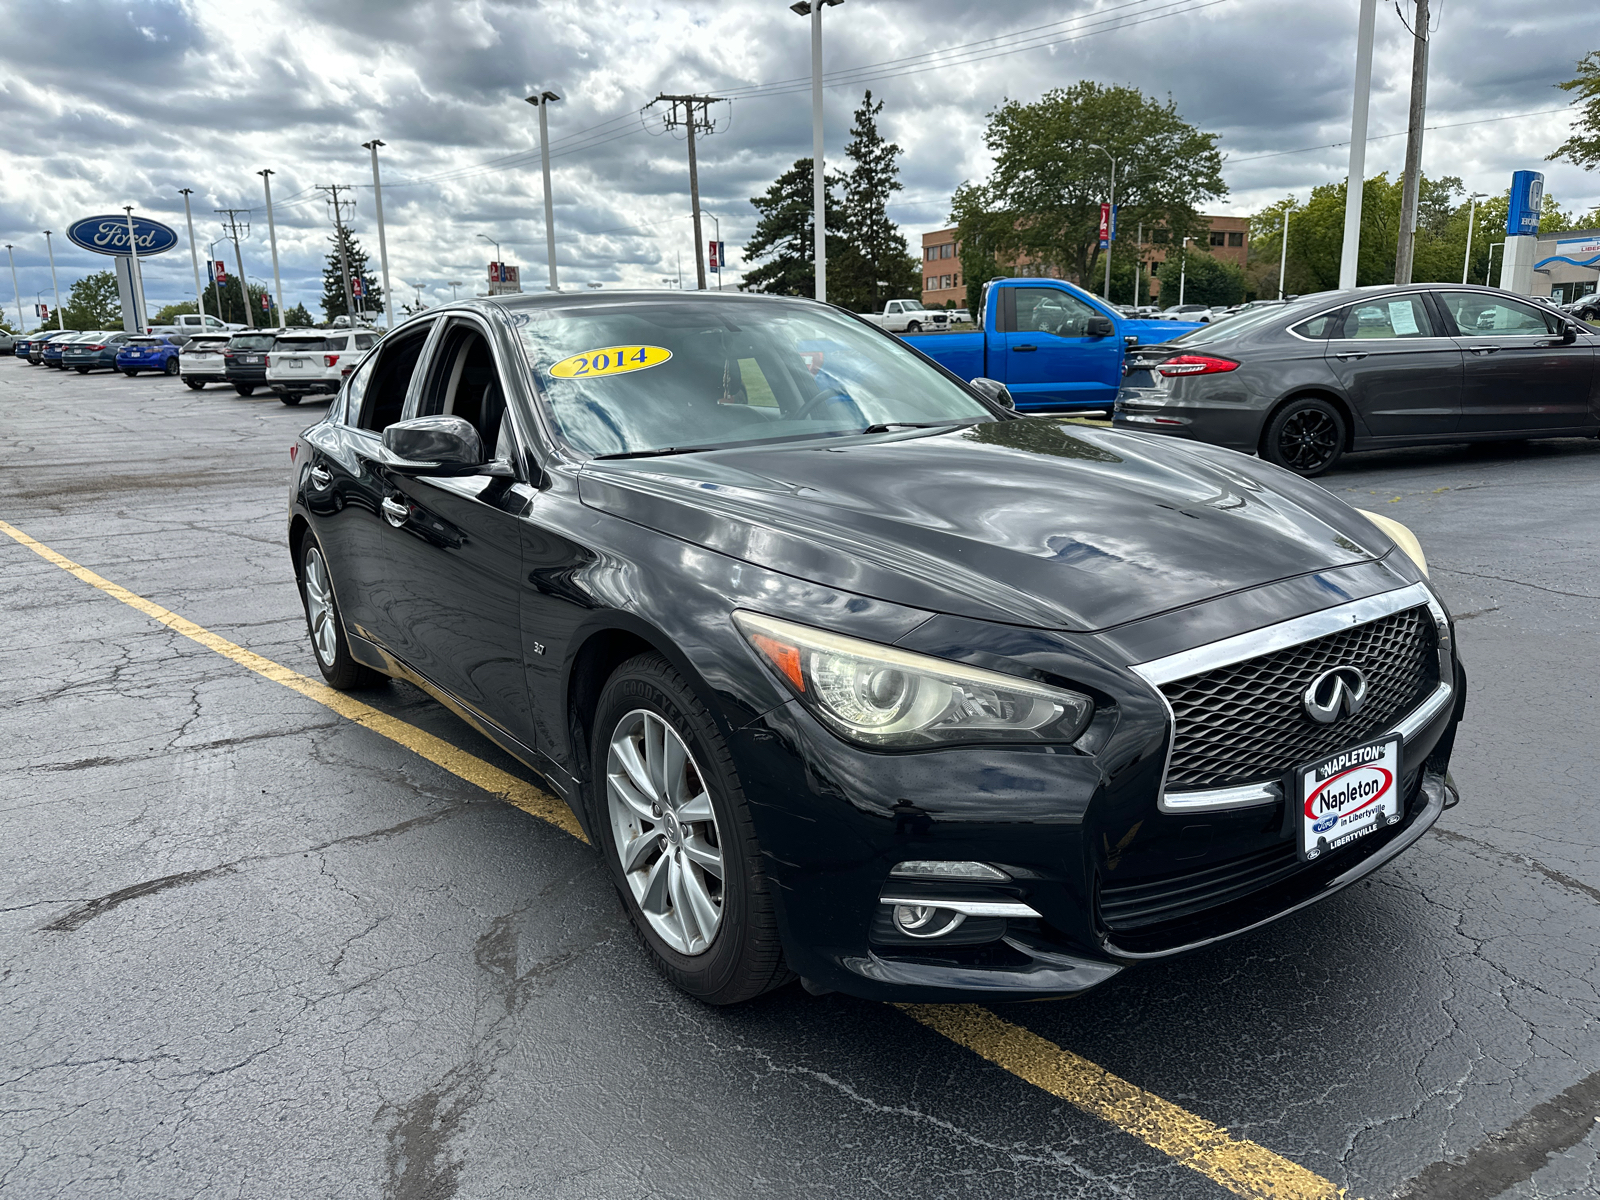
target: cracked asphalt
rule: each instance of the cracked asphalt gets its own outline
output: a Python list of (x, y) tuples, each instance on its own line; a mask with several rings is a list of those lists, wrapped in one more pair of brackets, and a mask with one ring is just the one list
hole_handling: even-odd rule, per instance
[[(789, 989), (731, 1011), (686, 1001), (652, 971), (589, 847), (382, 737), (200, 646), (0, 537), (0, 807), (0, 1194), (13, 1197), (703, 1197), (1222, 1197), (1221, 1186), (946, 1039), (892, 1007)], [(1131, 970), (1077, 1001), (998, 1009), (1009, 1020), (1364, 1197), (1590, 1197), (1599, 1192), (1600, 828), (1591, 817), (1600, 765), (1595, 664), (1600, 615), (1600, 443), (1550, 442), (1359, 455), (1321, 481), (1335, 493), (1412, 525), (1457, 616), (1472, 689), (1453, 768), (1463, 799), (1416, 848), (1366, 883), (1265, 930), (1177, 961)], [(284, 492), (292, 434), (321, 413), (162, 378), (78, 377), (0, 359), (0, 518), (100, 575), (274, 661), (315, 677), (284, 539)], [(527, 780), (530, 774), (416, 690), (398, 683), (362, 699)]]

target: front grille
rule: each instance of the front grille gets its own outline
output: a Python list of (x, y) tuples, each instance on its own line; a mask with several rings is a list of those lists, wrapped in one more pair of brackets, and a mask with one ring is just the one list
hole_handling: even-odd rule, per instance
[[(1177, 724), (1166, 786), (1173, 790), (1210, 789), (1275, 779), (1294, 767), (1384, 733), (1438, 684), (1437, 633), (1428, 607), (1419, 606), (1349, 629), (1163, 685)], [(1325, 670), (1344, 665), (1359, 667), (1369, 681), (1366, 703), (1357, 715), (1326, 725), (1315, 723), (1305, 712), (1301, 701), (1305, 689)]]

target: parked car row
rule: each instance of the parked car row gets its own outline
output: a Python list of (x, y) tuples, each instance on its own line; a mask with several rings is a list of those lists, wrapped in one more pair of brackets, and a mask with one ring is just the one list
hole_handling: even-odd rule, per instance
[(51, 330), (13, 340), (12, 355), (31, 364), (73, 369), (84, 375), (94, 370), (118, 370), (131, 377), (146, 371), (181, 377), (187, 386), (198, 391), (210, 383), (231, 385), (240, 396), (249, 396), (259, 387), (269, 387), (286, 405), (297, 405), (306, 395), (333, 394), (360, 359), (382, 336), (379, 331), (361, 328), (232, 330), (220, 324), (193, 334), (161, 332), (136, 335), (121, 331)]

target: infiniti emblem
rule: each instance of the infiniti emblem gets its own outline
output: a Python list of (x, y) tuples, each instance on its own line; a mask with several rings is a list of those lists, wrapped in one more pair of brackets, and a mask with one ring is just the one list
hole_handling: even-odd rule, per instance
[(1368, 688), (1366, 677), (1357, 667), (1343, 666), (1326, 671), (1313, 680), (1303, 694), (1302, 701), (1306, 714), (1320, 724), (1331, 724), (1345, 717), (1357, 714), (1364, 706)]

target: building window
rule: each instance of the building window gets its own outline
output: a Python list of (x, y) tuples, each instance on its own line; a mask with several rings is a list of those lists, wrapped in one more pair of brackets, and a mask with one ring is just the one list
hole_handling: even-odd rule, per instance
[(948, 258), (952, 256), (953, 247), (953, 243), (946, 243), (940, 247), (940, 258)]
[(1224, 246), (1226, 242), (1225, 234), (1220, 231), (1211, 231), (1209, 234), (1209, 244), (1213, 246)]
[(1229, 232), (1227, 235), (1227, 244), (1229, 247), (1240, 248), (1244, 246), (1244, 236), (1243, 232)]
[(943, 275), (941, 278), (941, 289), (949, 289), (951, 286), (951, 280), (953, 278), (949, 275)]
[(925, 260), (930, 261), (934, 259), (936, 255), (936, 247), (930, 247), (925, 247)]
[(926, 290), (931, 291), (937, 289), (938, 277), (934, 276), (930, 276), (926, 278)]

